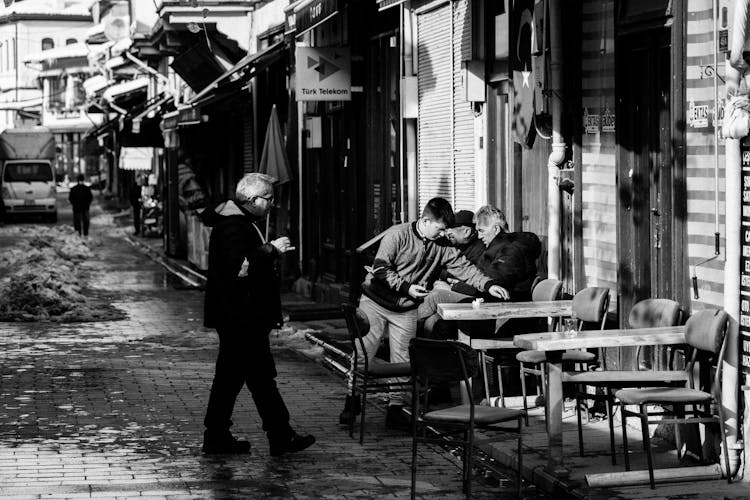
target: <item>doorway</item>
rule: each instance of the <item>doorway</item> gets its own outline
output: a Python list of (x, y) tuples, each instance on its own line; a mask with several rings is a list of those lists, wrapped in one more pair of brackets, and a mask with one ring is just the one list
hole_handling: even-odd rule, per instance
[(618, 274), (620, 323), (624, 326), (627, 316), (633, 304), (640, 300), (651, 297), (673, 298), (673, 247), (682, 244), (673, 239), (673, 193), (674, 177), (672, 143), (672, 105), (671, 84), (672, 78), (671, 35), (670, 28), (663, 27), (626, 34), (617, 38), (616, 57), (616, 89), (617, 103), (616, 118), (618, 193)]

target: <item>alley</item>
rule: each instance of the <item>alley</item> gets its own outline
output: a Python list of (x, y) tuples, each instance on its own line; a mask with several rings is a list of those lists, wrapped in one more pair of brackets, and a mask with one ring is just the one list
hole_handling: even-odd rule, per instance
[[(243, 391), (235, 410), (235, 433), (252, 441), (251, 456), (203, 457), (200, 452), (203, 414), (211, 381), (216, 344), (214, 333), (202, 327), (202, 292), (181, 286), (160, 267), (126, 242), (125, 231), (111, 226), (111, 216), (95, 216), (90, 243), (96, 256), (80, 265), (89, 279), (88, 295), (107, 301), (126, 314), (127, 319), (107, 322), (71, 323), (40, 322), (0, 323), (0, 498), (406, 498), (409, 492), (410, 440), (406, 434), (385, 431), (382, 408), (371, 411), (365, 446), (358, 445), (336, 422), (346, 388), (341, 380), (290, 346), (295, 340), (280, 336), (273, 338), (281, 389), (290, 408), (295, 428), (318, 436), (317, 444), (304, 453), (271, 460), (250, 395)], [(454, 498), (460, 495), (460, 472), (452, 455), (438, 450), (421, 452), (418, 491), (426, 498)], [(477, 497), (513, 497), (511, 484), (502, 489), (476, 480)], [(6, 248), (22, 237), (25, 224), (11, 224), (0, 228), (0, 240)]]

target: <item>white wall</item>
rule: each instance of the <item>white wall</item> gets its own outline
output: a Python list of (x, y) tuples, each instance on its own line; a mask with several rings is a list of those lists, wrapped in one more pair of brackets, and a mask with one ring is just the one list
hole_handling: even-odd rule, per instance
[[(65, 46), (67, 39), (74, 39), (79, 42), (85, 41), (85, 32), (94, 25), (89, 22), (55, 20), (57, 21), (22, 21), (17, 23), (18, 51), (18, 85), (22, 88), (40, 88), (37, 79), (39, 65), (26, 66), (23, 62), (25, 56), (42, 50), (41, 42), (43, 38), (52, 38), (56, 47)], [(16, 87), (16, 71), (13, 60), (13, 44), (16, 37), (16, 24), (10, 24), (0, 25), (0, 90), (7, 90)]]
[(285, 22), (286, 17), (283, 9), (289, 5), (289, 0), (275, 0), (264, 5), (251, 13), (249, 53), (253, 53), (257, 52), (257, 39), (260, 34), (275, 26)]

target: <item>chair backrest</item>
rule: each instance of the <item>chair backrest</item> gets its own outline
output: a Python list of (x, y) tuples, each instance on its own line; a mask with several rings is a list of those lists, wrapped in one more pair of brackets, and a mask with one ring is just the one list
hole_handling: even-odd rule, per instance
[(563, 282), (559, 280), (550, 278), (539, 281), (532, 289), (532, 300), (538, 302), (559, 300), (561, 294)]
[(365, 313), (357, 307), (351, 304), (346, 303), (342, 303), (341, 308), (343, 312), (346, 323), (350, 341), (353, 350), (353, 354), (356, 362), (356, 353), (359, 349), (367, 364), (367, 353), (362, 340), (362, 337), (366, 336), (370, 328), (370, 323)]
[(594, 323), (598, 324), (600, 329), (604, 329), (609, 303), (610, 293), (608, 288), (604, 287), (588, 287), (576, 293), (573, 298), (572, 307), (573, 313), (580, 323)]
[(412, 374), (422, 380), (428, 380), (430, 384), (445, 382), (467, 381), (477, 375), (479, 368), (478, 356), (476, 351), (466, 344), (450, 340), (438, 340), (419, 338), (415, 338), (410, 341), (409, 349)]
[(675, 326), (680, 324), (682, 316), (682, 310), (679, 304), (674, 300), (659, 298), (648, 298), (640, 301), (634, 305), (629, 313), (628, 322), (631, 328), (644, 328), (668, 326)]
[(728, 317), (727, 313), (722, 310), (707, 309), (696, 312), (688, 319), (685, 326), (686, 330), (685, 336), (687, 344), (693, 348), (715, 354), (720, 353), (722, 348), (727, 327)]

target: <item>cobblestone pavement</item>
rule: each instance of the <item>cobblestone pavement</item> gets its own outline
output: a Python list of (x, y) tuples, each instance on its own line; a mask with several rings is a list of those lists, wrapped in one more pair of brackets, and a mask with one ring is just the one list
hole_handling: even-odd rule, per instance
[[(236, 407), (234, 433), (252, 441), (251, 456), (203, 457), (200, 452), (202, 420), (211, 380), (217, 341), (213, 332), (202, 328), (202, 292), (177, 287), (173, 278), (117, 235), (102, 235), (97, 260), (82, 264), (91, 277), (90, 292), (105, 297), (128, 314), (128, 319), (110, 322), (69, 324), (41, 323), (0, 323), (0, 498), (406, 498), (409, 493), (410, 439), (406, 434), (384, 430), (384, 410), (375, 408), (369, 414), (365, 445), (361, 446), (336, 424), (345, 391), (341, 381), (297, 349), (283, 334), (273, 339), (279, 374), (278, 383), (292, 414), (293, 424), (300, 432), (316, 434), (319, 442), (307, 451), (272, 460), (248, 391), (242, 391)], [(418, 492), (422, 498), (460, 498), (460, 472), (452, 455), (440, 449), (420, 448)], [(475, 478), (476, 498), (515, 498), (512, 484), (494, 485)], [(11, 244), (8, 227), (0, 228), (0, 246)], [(92, 235), (103, 230), (94, 226)]]

